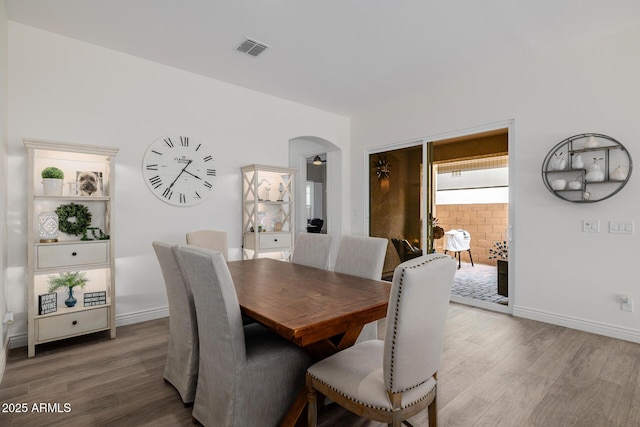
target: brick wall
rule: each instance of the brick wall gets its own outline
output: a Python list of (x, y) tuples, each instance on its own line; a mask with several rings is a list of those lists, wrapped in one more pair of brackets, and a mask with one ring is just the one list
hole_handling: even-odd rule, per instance
[[(508, 226), (508, 204), (462, 204), (458, 205), (436, 205), (434, 215), (438, 220), (438, 225), (443, 228), (445, 232), (454, 229), (463, 229), (468, 231), (471, 236), (470, 248), (475, 263), (495, 265), (496, 261), (489, 259), (489, 248), (493, 247), (495, 242), (506, 240), (506, 230)], [(435, 248), (440, 253), (444, 252), (444, 238), (435, 240)], [(461, 260), (469, 262), (468, 253), (464, 252)]]

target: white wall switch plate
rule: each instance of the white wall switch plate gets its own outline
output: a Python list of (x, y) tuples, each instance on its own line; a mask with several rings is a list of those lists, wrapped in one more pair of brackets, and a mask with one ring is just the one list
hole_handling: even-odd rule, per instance
[(609, 221), (609, 233), (620, 234), (634, 234), (634, 221)]
[(592, 220), (586, 220), (586, 219), (582, 221), (582, 231), (584, 232), (588, 232), (599, 233), (600, 231), (600, 225), (599, 220), (596, 219)]

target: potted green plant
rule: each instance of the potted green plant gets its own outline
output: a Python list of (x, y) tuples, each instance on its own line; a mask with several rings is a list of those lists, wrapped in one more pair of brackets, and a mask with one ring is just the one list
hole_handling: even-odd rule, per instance
[(73, 296), (73, 288), (76, 287), (84, 288), (89, 280), (86, 276), (85, 272), (79, 272), (76, 271), (72, 272), (63, 272), (56, 276), (49, 276), (48, 282), (49, 286), (49, 292), (54, 292), (61, 288), (68, 288), (69, 296), (65, 302), (66, 307), (74, 307), (77, 301)]
[(508, 259), (509, 251), (507, 241), (495, 242), (494, 247), (489, 249), (490, 254), (489, 259), (497, 259), (497, 280), (498, 294), (503, 296), (508, 297)]
[(64, 175), (64, 172), (60, 169), (56, 167), (50, 166), (42, 170), (41, 175), (43, 180), (44, 194), (47, 196), (58, 196), (62, 195), (62, 191)]

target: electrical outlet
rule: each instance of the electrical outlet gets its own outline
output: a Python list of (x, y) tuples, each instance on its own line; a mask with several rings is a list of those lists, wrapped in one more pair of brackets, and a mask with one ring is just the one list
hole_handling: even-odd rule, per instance
[(624, 311), (633, 312), (633, 300), (631, 297), (627, 296), (622, 296), (621, 301), (621, 310)]
[(14, 320), (13, 316), (13, 312), (6, 312), (4, 318), (4, 323), (7, 324), (11, 324)]
[(585, 232), (599, 233), (600, 231), (600, 223), (598, 219), (590, 220), (586, 220), (585, 218), (582, 222), (582, 231)]

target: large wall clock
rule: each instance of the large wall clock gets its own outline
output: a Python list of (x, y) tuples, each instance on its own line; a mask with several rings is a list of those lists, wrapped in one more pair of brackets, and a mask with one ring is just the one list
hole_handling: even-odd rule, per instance
[(151, 192), (164, 202), (177, 206), (191, 206), (203, 201), (213, 191), (216, 177), (215, 161), (206, 145), (187, 136), (175, 135), (167, 135), (157, 139), (150, 144), (144, 155), (142, 167), (144, 179)]

